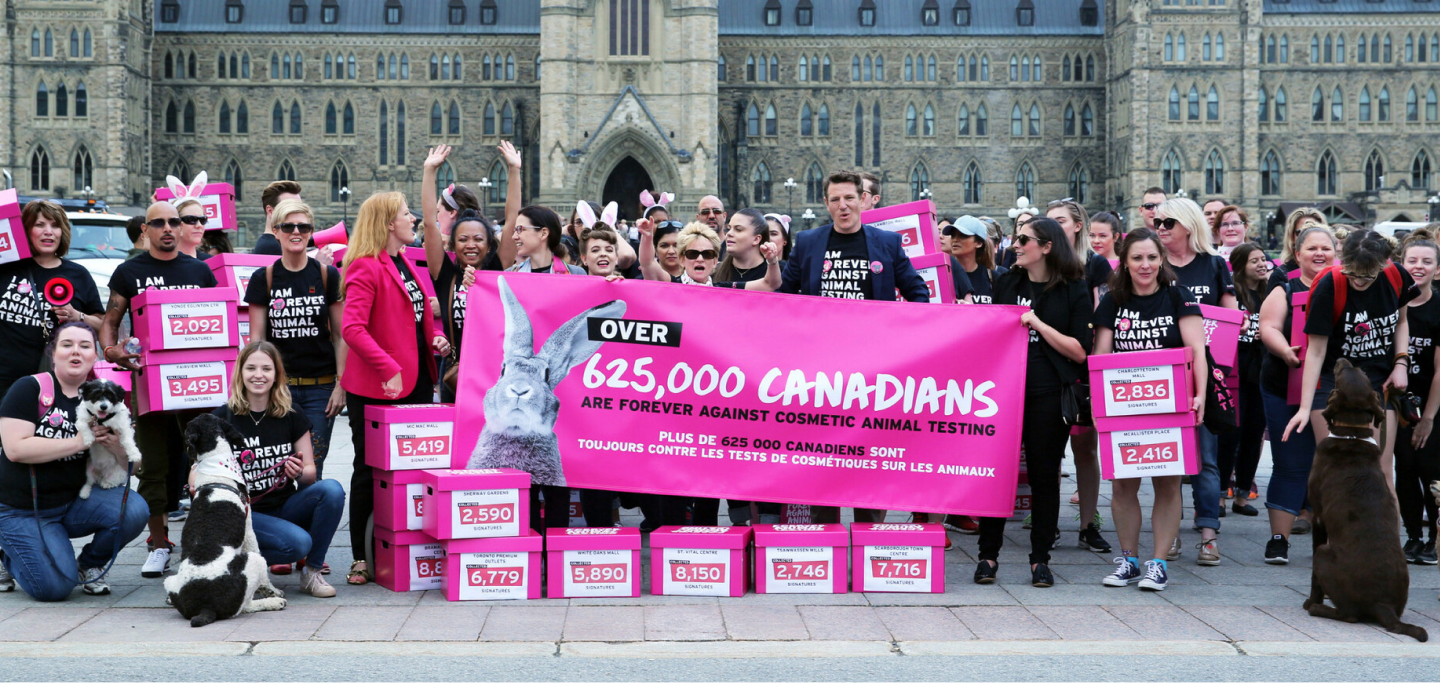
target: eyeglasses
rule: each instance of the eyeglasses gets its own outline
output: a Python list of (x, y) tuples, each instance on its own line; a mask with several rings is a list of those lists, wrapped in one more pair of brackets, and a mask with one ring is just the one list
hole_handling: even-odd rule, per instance
[(183, 224), (192, 226), (207, 223), (207, 218), (203, 216), (185, 215), (187, 216), (181, 216), (179, 219)]
[(697, 214), (703, 216), (718, 215), (722, 215), (726, 212), (722, 209), (712, 208), (705, 208), (697, 211)]
[(1153, 211), (1158, 208), (1159, 204), (1155, 203), (1145, 203), (1140, 206), (1141, 209), (1148, 211)]
[(1220, 228), (1244, 228), (1246, 223), (1239, 221), (1227, 221), (1220, 224)]
[(145, 223), (150, 227), (156, 229), (162, 229), (168, 225), (170, 228), (179, 228), (182, 224), (181, 218), (176, 217), (172, 217), (167, 219), (163, 218), (152, 219)]
[(1349, 272), (1345, 272), (1346, 277), (1357, 284), (1367, 284), (1375, 280), (1377, 276), (1373, 274), (1368, 276), (1357, 275)]
[(718, 256), (718, 252), (712, 249), (708, 249), (703, 251), (695, 250), (686, 250), (683, 254), (686, 259), (695, 260), (701, 259), (708, 260), (716, 259)]
[(1021, 247), (1027, 246), (1032, 240), (1038, 244), (1045, 244), (1050, 242), (1050, 240), (1040, 237), (1023, 234), (1017, 234), (1014, 239), (1014, 245)]
[(303, 234), (307, 234), (312, 232), (314, 227), (311, 223), (282, 223), (275, 226), (282, 232), (286, 234), (292, 234), (296, 232)]
[(1157, 218), (1154, 220), (1154, 224), (1157, 229), (1162, 228), (1169, 230), (1173, 230), (1176, 226), (1180, 225), (1180, 221), (1175, 218), (1170, 218)]

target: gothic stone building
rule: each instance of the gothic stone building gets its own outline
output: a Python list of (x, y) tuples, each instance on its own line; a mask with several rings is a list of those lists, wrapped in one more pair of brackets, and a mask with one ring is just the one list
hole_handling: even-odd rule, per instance
[(674, 191), (681, 216), (708, 192), (737, 205), (824, 216), (818, 182), (830, 169), (857, 168), (881, 175), (887, 203), (932, 196), (943, 212), (1002, 215), (1022, 195), (1041, 201), (1070, 196), (1093, 208), (1133, 212), (1145, 188), (1156, 184), (1201, 200), (1219, 196), (1248, 208), (1259, 222), (1295, 203), (1320, 203), (1344, 221), (1423, 220), (1435, 188), (1440, 3), (1425, 0), (353, 0), (4, 0), (6, 65), (0, 75), (5, 107), (0, 163), (24, 194), (77, 196), (87, 187), (111, 204), (140, 204), (168, 173), (187, 179), (201, 169), (238, 187), (242, 220), (251, 232), (259, 228), (259, 189), (277, 177), (299, 180), (324, 219), (338, 219), (372, 191), (398, 188), (417, 198), (426, 147), (444, 142), (458, 147), (440, 180), (466, 183), (499, 205), (510, 181), (495, 147), (504, 138), (523, 149), (525, 199), (565, 210), (578, 198), (617, 200), (632, 217), (641, 188)]

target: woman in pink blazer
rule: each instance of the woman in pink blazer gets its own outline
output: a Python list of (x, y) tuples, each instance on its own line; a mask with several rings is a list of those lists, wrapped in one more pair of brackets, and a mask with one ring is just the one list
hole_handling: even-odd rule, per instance
[[(367, 405), (432, 403), (437, 372), (434, 356), (448, 354), (450, 348), (430, 303), (434, 293), (427, 273), (406, 259), (403, 250), (414, 238), (414, 219), (401, 192), (386, 192), (374, 194), (361, 205), (345, 257), (345, 304), (341, 331), (348, 348), (344, 375), (340, 381), (347, 394), (347, 407), (353, 425), (362, 425)], [(356, 586), (373, 580), (373, 569), (366, 564), (367, 520), (373, 512), (374, 501), (372, 468), (365, 463), (365, 429), (352, 427), (354, 459), (350, 499), (350, 532), (354, 561), (347, 580)]]

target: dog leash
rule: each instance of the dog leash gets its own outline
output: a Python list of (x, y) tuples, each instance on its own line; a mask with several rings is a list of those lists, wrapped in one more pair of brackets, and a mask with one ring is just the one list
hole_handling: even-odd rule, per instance
[[(114, 564), (122, 547), (122, 536), (121, 525), (124, 519), (130, 492), (129, 480), (133, 473), (133, 463), (127, 463), (127, 476), (120, 508), (119, 517), (116, 523), (110, 530), (115, 533), (115, 540), (111, 558), (100, 574), (96, 578), (89, 581), (79, 581), (71, 580), (73, 585), (81, 586), (102, 581)], [(40, 518), (38, 508), (38, 484), (34, 465), (29, 465), (29, 475), (32, 488), (32, 510), (40, 535), (42, 548), (51, 568), (58, 575), (63, 575), (56, 566), (53, 556), (49, 553), (48, 544), (44, 543), (43, 523)]]

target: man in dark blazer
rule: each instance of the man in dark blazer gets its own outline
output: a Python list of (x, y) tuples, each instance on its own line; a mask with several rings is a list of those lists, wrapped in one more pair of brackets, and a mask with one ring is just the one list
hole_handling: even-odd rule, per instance
[(904, 253), (899, 235), (861, 224), (861, 213), (869, 197), (862, 189), (862, 179), (858, 173), (838, 170), (825, 180), (824, 193), (833, 224), (819, 229), (797, 233), (792, 253), (782, 277), (780, 292), (843, 298), (895, 301), (897, 290), (906, 301), (928, 303), (928, 288)]

